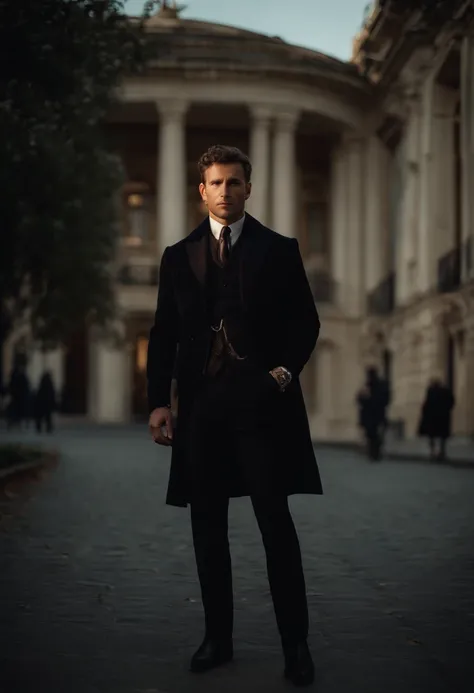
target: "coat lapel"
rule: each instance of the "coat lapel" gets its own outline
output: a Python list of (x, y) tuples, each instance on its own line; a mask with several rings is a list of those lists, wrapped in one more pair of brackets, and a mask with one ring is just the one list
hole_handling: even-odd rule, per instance
[(207, 217), (188, 237), (186, 244), (186, 249), (188, 261), (191, 269), (203, 290), (206, 286), (207, 270), (208, 248), (210, 229), (209, 219)]
[[(253, 217), (247, 213), (241, 237), (237, 243), (242, 243), (242, 250), (240, 260), (240, 284), (242, 302), (246, 310), (251, 303), (252, 291), (254, 284), (271, 244), (272, 232), (261, 224)], [(200, 287), (205, 306), (207, 306), (207, 275), (209, 251), (210, 225), (208, 216), (188, 237), (185, 246), (189, 265)]]
[(241, 257), (240, 277), (241, 289), (241, 296), (243, 305), (247, 310), (251, 303), (252, 291), (257, 278), (271, 244), (272, 236), (272, 232), (250, 215), (246, 213), (246, 217), (241, 238), (243, 245)]

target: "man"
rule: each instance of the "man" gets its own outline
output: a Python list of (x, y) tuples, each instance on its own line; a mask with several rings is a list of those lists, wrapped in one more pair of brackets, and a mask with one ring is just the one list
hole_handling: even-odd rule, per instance
[(388, 382), (379, 376), (377, 369), (373, 367), (369, 367), (366, 372), (366, 380), (364, 388), (358, 395), (356, 400), (359, 410), (359, 423), (363, 429), (366, 437), (367, 447), (367, 452), (370, 459), (377, 461), (381, 459), (382, 451), (387, 423), (387, 409), (390, 403), (390, 390)]
[[(162, 259), (158, 303), (149, 343), (147, 375), (151, 435), (159, 445), (173, 445), (167, 504), (186, 507), (190, 503), (194, 547), (205, 615), (205, 638), (191, 661), (191, 672), (206, 671), (232, 659), (233, 599), (231, 565), (227, 532), (228, 498), (249, 495), (258, 521), (266, 553), (269, 582), (285, 658), (285, 675), (297, 685), (310, 684), (314, 678), (314, 667), (307, 643), (308, 613), (299, 542), (288, 506), (288, 495), (296, 493), (323, 493), (298, 376), (314, 349), (319, 331), (319, 320), (296, 241), (271, 231), (245, 212), (245, 202), (250, 196), (251, 161), (237, 148), (217, 145), (209, 149), (199, 161), (201, 195), (210, 216), (186, 238), (165, 249)], [(178, 390), (178, 415), (175, 427), (170, 409), (170, 383), (174, 373)]]

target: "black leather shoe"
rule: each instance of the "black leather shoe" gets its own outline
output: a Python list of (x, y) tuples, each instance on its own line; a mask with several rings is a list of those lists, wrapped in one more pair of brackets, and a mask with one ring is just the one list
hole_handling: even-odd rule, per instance
[(190, 671), (196, 673), (210, 670), (232, 660), (233, 656), (233, 644), (232, 639), (218, 640), (214, 640), (206, 637), (201, 645), (191, 659)]
[(285, 665), (284, 676), (292, 682), (296, 686), (306, 686), (310, 685), (314, 682), (315, 674), (314, 664), (306, 641), (294, 646), (284, 647)]

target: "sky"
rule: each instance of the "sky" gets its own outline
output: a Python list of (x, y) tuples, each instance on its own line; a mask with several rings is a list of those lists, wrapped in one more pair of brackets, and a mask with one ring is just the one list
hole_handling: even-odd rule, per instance
[[(188, 7), (181, 13), (182, 18), (195, 19), (231, 25), (265, 34), (277, 36), (290, 43), (303, 46), (346, 60), (350, 58), (352, 46), (352, 38), (360, 29), (368, 0), (188, 0), (181, 3)], [(143, 0), (127, 0), (125, 6), (128, 13), (134, 15), (140, 14), (144, 4)]]

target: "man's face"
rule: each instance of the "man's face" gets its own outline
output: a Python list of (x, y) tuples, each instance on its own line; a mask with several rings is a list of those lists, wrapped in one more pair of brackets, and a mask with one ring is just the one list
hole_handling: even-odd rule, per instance
[(205, 171), (205, 183), (201, 183), (199, 187), (200, 193), (212, 217), (226, 225), (230, 224), (242, 217), (245, 207), (245, 201), (250, 197), (251, 184), (246, 182), (242, 165), (238, 163), (230, 163), (226, 164), (214, 164)]

